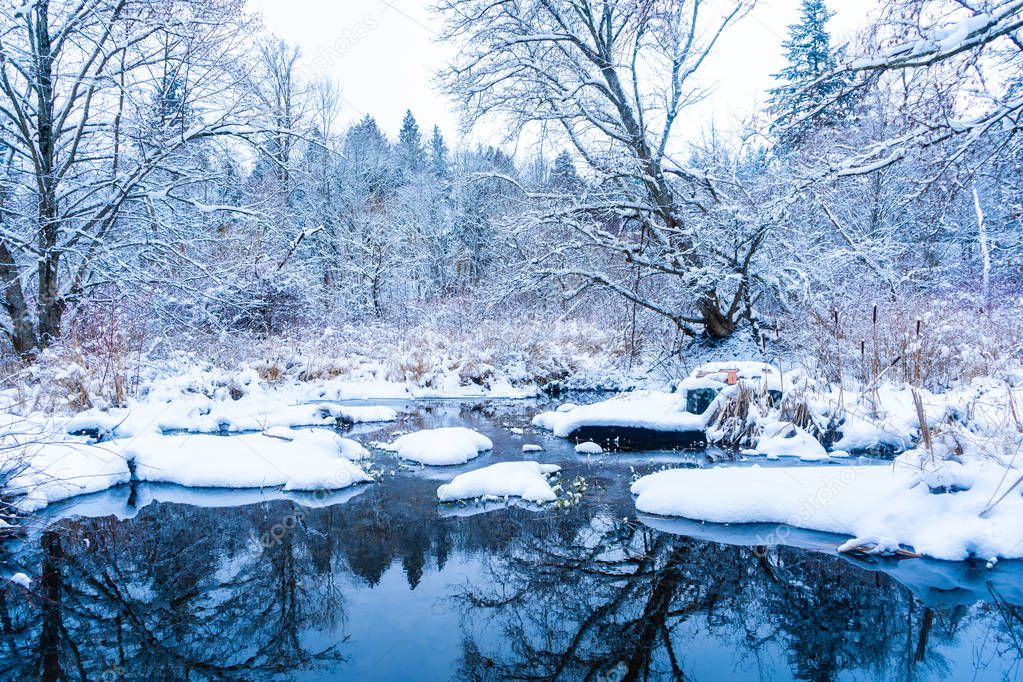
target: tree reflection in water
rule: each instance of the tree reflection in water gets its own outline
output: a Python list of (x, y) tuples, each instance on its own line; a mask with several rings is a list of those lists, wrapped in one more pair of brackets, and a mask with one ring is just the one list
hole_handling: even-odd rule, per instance
[(906, 589), (884, 573), (863, 570), (838, 557), (791, 549), (746, 548), (668, 535), (626, 520), (586, 524), (569, 543), (532, 542), (509, 557), (491, 556), (488, 579), (466, 589), (461, 596), (467, 621), (486, 621), (501, 630), (508, 643), (491, 652), (469, 637), (465, 641), (460, 677), (475, 680), (675, 680), (694, 679), (685, 662), (699, 659), (709, 638), (721, 638), (733, 652), (730, 669), (719, 669), (713, 678), (745, 673), (757, 680), (759, 670), (771, 677), (772, 662), (760, 659), (766, 648), (782, 651), (793, 678), (809, 680), (835, 680), (843, 671), (859, 670), (869, 679), (915, 680), (945, 677), (949, 664), (939, 650), (973, 622), (982, 621), (1000, 637), (1002, 646), (987, 655), (1013, 658), (1012, 676), (1019, 672), (1021, 609), (1007, 604), (932, 608), (923, 605)]
[(440, 514), (434, 501), (435, 482), (408, 476), (372, 487), (345, 504), (315, 508), (280, 500), (223, 509), (154, 502), (130, 519), (78, 518), (56, 522), (15, 551), (18, 564), (37, 578), (30, 593), (12, 585), (0, 593), (0, 622), (4, 631), (0, 676), (4, 679), (287, 679), (301, 673), (314, 677), (374, 676), (359, 661), (393, 654), (394, 642), (378, 642), (351, 626), (368, 618), (400, 631), (402, 615), (373, 604), (389, 570), (404, 574), (403, 599), (455, 604), (451, 628), (462, 626), (449, 651), (411, 635), (402, 642), (403, 652), (446, 660), (452, 677), (479, 680), (530, 679), (601, 680), (694, 679), (711, 664), (710, 650), (727, 651), (714, 678), (751, 670), (810, 680), (834, 680), (842, 671), (857, 670), (868, 678), (937, 679), (951, 669), (947, 651), (969, 657), (978, 631), (990, 642), (978, 664), (998, 661), (1000, 671), (1019, 672), (1021, 608), (994, 591), (986, 602), (928, 606), (886, 573), (865, 570), (837, 557), (793, 549), (756, 550), (662, 533), (631, 520), (628, 497), (606, 497), (566, 509), (535, 512), (515, 508), (470, 516)]

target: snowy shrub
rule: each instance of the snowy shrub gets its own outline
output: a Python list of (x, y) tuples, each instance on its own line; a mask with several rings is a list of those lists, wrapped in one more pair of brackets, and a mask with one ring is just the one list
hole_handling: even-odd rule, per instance
[(985, 312), (981, 302), (969, 293), (937, 295), (930, 293), (877, 304), (863, 303), (863, 299), (835, 303), (830, 308), (811, 310), (811, 323), (793, 321), (793, 338), (779, 342), (788, 350), (808, 349), (821, 376), (833, 382), (850, 379), (864, 386), (882, 381), (898, 381), (942, 391), (975, 377), (997, 375), (1023, 358), (1023, 321), (1009, 306)]
[(210, 296), (204, 310), (206, 322), (214, 328), (249, 332), (262, 336), (280, 335), (297, 328), (308, 316), (312, 305), (308, 293), (308, 288), (295, 277), (284, 276), (281, 272), (275, 276), (265, 277), (255, 277), (250, 280), (219, 288)]
[(115, 292), (108, 292), (111, 300), (102, 303), (91, 302), (77, 306), (65, 319), (65, 332), (60, 341), (41, 352), (28, 372), (38, 389), (35, 399), (36, 406), (46, 409), (72, 410), (123, 405), (128, 398), (137, 394), (141, 380), (141, 370), (148, 338), (148, 323), (143, 302), (121, 302)]

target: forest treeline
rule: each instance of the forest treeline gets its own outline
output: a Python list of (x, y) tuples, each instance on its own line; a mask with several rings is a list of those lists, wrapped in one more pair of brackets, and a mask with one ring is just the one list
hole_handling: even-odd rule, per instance
[(740, 336), (761, 345), (795, 327), (838, 325), (837, 311), (871, 302), (941, 300), (977, 315), (1018, 304), (1023, 254), (1023, 163), (1019, 134), (1023, 109), (1023, 1), (894, 0), (848, 45), (831, 40), (824, 0), (806, 0), (782, 47), (786, 61), (761, 109), (735, 131), (693, 118), (690, 107), (703, 93), (702, 71), (726, 33), (752, 9), (750, 1), (532, 0), (515, 3), (442, 0), (446, 39), (463, 47), (442, 77), (444, 91), (461, 105), (467, 126), (485, 121), (509, 133), (508, 144), (454, 149), (453, 132), (417, 122), (413, 101), (399, 131), (382, 130), (371, 114), (342, 127), (340, 85), (311, 76), (298, 49), (268, 34), (238, 0), (30, 0), (0, 9), (0, 269), (4, 332), (10, 351), (28, 358), (102, 311), (127, 306), (159, 329), (272, 335), (366, 320), (405, 324), (452, 318), (580, 315), (614, 328), (716, 342)]

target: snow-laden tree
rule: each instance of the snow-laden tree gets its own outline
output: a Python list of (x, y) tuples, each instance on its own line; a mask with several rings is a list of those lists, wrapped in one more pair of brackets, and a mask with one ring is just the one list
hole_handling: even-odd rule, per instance
[[(863, 40), (863, 53), (804, 85), (805, 102), (793, 113), (789, 129), (807, 130), (811, 140), (775, 164), (789, 178), (792, 209), (802, 230), (785, 237), (806, 260), (797, 267), (814, 299), (853, 299), (864, 294), (890, 301), (903, 294), (953, 287), (963, 293), (1011, 278), (1018, 271), (1021, 254), (1014, 233), (1012, 189), (1019, 181), (1021, 94), (1012, 88), (1023, 68), (1023, 50), (1014, 32), (1023, 27), (1023, 2), (966, 3), (933, 0), (903, 0), (891, 3)], [(856, 117), (838, 130), (817, 123), (821, 116), (848, 97), (857, 97)], [(842, 79), (856, 79), (814, 104), (813, 88)], [(978, 205), (986, 220), (978, 224)]]
[(884, 13), (874, 26), (866, 54), (848, 59), (826, 78), (856, 77), (856, 81), (796, 118), (797, 122), (815, 116), (835, 102), (882, 82), (897, 79), (909, 84), (904, 111), (908, 125), (904, 131), (855, 152), (829, 170), (837, 176), (865, 173), (903, 160), (913, 148), (946, 146), (946, 164), (950, 166), (969, 155), (972, 147), (988, 136), (999, 137), (1005, 149), (1019, 152), (1019, 132), (1023, 124), (1023, 92), (1013, 86), (1023, 68), (1023, 45), (1017, 33), (1023, 28), (1023, 0), (985, 0), (977, 3), (948, 0), (897, 0), (886, 5)]
[(343, 159), (340, 167), (338, 211), (340, 228), (337, 235), (341, 242), (339, 249), (345, 266), (346, 291), (353, 309), (381, 314), (384, 310), (386, 289), (391, 274), (399, 265), (398, 244), (387, 211), (398, 184), (398, 172), (393, 162), (392, 146), (371, 116), (366, 115), (346, 132), (342, 148)]
[[(170, 218), (180, 210), (209, 210), (194, 190), (211, 176), (208, 154), (192, 153), (196, 147), (235, 134), (246, 121), (245, 98), (232, 88), (239, 78), (233, 67), (247, 27), (240, 3), (185, 0), (37, 0), (0, 8), (0, 135), (5, 153), (0, 234), (0, 275), (4, 283), (2, 303), (10, 322), (4, 329), (17, 353), (26, 354), (59, 338), (64, 311), (94, 289), (112, 283), (147, 282), (146, 262), (165, 263), (180, 252), (179, 222)], [(168, 268), (159, 268), (157, 277), (165, 277)]]
[[(533, 269), (579, 287), (604, 286), (647, 309), (667, 317), (690, 335), (702, 331), (712, 339), (729, 338), (749, 311), (742, 305), (749, 280), (742, 267), (761, 240), (744, 239), (739, 253), (723, 253), (688, 218), (693, 207), (714, 199), (711, 179), (691, 170), (672, 154), (681, 113), (700, 93), (693, 80), (720, 34), (751, 5), (744, 1), (726, 3), (691, 0), (671, 2), (592, 0), (524, 0), (520, 2), (492, 2), (488, 0), (445, 0), (439, 4), (449, 20), (445, 37), (463, 46), (447, 78), (448, 91), (463, 101), (469, 124), (493, 114), (506, 121), (514, 134), (534, 126), (556, 127), (586, 165), (594, 190), (572, 202), (557, 201), (525, 218), (537, 224), (559, 223), (573, 227), (575, 240), (531, 263)], [(633, 265), (659, 280), (657, 287), (637, 292)], [(601, 251), (608, 257), (583, 263), (574, 254), (581, 251)]]
[(398, 136), (398, 140), (395, 150), (398, 163), (403, 172), (413, 176), (425, 168), (426, 162), (426, 155), (423, 145), (422, 135), (418, 123), (411, 111), (407, 109)]
[(436, 178), (441, 179), (446, 179), (449, 174), (449, 160), (448, 156), (450, 151), (439, 126), (435, 125), (432, 131), (430, 143), (430, 169)]
[(547, 178), (547, 185), (551, 190), (563, 192), (567, 194), (575, 194), (581, 192), (584, 188), (585, 183), (578, 173), (572, 155), (566, 150), (562, 150), (555, 159)]
[[(774, 76), (781, 83), (770, 90), (768, 110), (773, 116), (772, 132), (783, 146), (796, 146), (810, 129), (837, 124), (852, 114), (853, 103), (851, 94), (843, 94), (852, 79), (848, 74), (831, 75), (837, 68), (843, 52), (832, 48), (830, 35), (826, 27), (827, 22), (833, 15), (823, 0), (803, 0), (800, 22), (789, 27), (789, 38), (782, 43), (785, 52), (786, 66)], [(816, 111), (812, 117), (800, 117), (805, 111)], [(820, 109), (822, 102), (829, 102), (826, 108)]]
[(300, 81), (298, 71), (299, 49), (279, 39), (267, 38), (259, 42), (250, 73), (250, 87), (256, 98), (261, 132), (252, 139), (257, 157), (254, 174), (269, 197), (267, 220), (271, 223), (270, 228), (279, 228), (293, 219), (291, 212), (295, 191), (294, 167), (301, 134), (306, 131), (306, 90), (309, 85)]

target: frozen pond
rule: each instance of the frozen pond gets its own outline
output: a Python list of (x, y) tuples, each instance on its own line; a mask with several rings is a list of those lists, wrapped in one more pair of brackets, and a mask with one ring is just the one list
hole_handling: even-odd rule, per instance
[[(954, 564), (922, 560), (861, 562), (833, 554), (840, 538), (799, 531), (783, 534), (790, 547), (757, 549), (774, 528), (721, 526), (637, 516), (627, 487), (634, 477), (666, 466), (703, 465), (707, 458), (697, 453), (576, 454), (570, 444), (528, 427), (532, 414), (551, 407), (538, 401), (424, 402), (394, 405), (406, 413), (398, 423), (359, 426), (345, 434), (367, 443), (413, 429), (465, 425), (492, 438), (495, 448), (464, 466), (434, 468), (404, 463), (393, 454), (375, 450), (372, 466), (378, 482), (329, 495), (286, 495), (276, 490), (204, 491), (157, 485), (123, 487), (49, 507), (26, 539), (6, 544), (4, 574), (22, 571), (35, 578), (30, 592), (10, 583), (0, 592), (0, 678), (113, 680), (445, 679), (685, 680), (1011, 680), (1023, 677), (1023, 568), (1018, 563)], [(437, 505), (436, 489), (458, 473), (523, 457), (562, 466), (561, 486), (578, 494), (567, 507)], [(523, 443), (540, 443), (546, 451), (522, 454)]]

